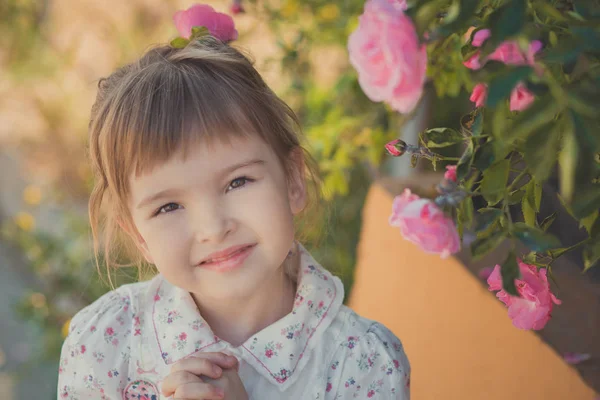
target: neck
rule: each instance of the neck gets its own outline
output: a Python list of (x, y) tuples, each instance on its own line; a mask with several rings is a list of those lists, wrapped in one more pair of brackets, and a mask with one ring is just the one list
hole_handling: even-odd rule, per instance
[[(296, 283), (285, 272), (285, 264), (290, 262), (296, 268), (299, 263), (299, 254), (295, 250), (293, 255), (274, 273), (272, 279), (264, 282), (265, 290), (260, 290), (251, 297), (245, 298), (240, 298), (230, 302), (212, 302), (208, 299), (200, 299), (195, 294), (191, 294), (202, 316), (211, 328), (215, 335), (236, 347), (244, 343), (253, 335), (287, 315), (292, 311), (296, 292)], [(273, 299), (281, 299), (281, 301), (273, 301)]]

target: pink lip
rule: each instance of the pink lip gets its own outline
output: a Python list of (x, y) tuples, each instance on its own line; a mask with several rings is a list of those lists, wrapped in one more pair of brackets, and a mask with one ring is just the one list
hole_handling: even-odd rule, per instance
[[(213, 253), (207, 257), (198, 264), (199, 267), (221, 272), (232, 270), (241, 265), (244, 261), (251, 253), (255, 246), (254, 244), (244, 244), (246, 245), (233, 246), (225, 250)], [(209, 260), (213, 260), (214, 261), (206, 262)]]

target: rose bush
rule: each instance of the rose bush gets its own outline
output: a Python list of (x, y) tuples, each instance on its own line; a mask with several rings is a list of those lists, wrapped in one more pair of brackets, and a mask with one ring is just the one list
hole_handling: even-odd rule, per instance
[[(584, 271), (598, 264), (600, 259), (600, 140), (598, 133), (600, 94), (600, 12), (583, 1), (536, 2), (525, 0), (502, 1), (492, 4), (475, 0), (445, 0), (410, 3), (391, 11), (387, 1), (367, 0), (357, 28), (349, 37), (348, 46), (351, 63), (356, 68), (361, 88), (372, 101), (384, 101), (393, 111), (408, 113), (414, 109), (423, 91), (422, 62), (428, 61), (428, 75), (439, 97), (459, 94), (459, 89), (470, 90), (475, 109), (460, 120), (461, 129), (433, 128), (420, 132), (418, 144), (408, 144), (397, 138), (384, 147), (388, 153), (396, 157), (409, 153), (413, 166), (421, 158), (432, 160), (434, 169), (438, 163), (457, 159), (446, 155), (452, 149), (462, 152), (457, 163), (447, 168), (444, 178), (437, 187), (439, 196), (433, 200), (421, 199), (407, 191), (395, 198), (390, 223), (399, 227), (402, 236), (422, 247), (424, 251), (446, 256), (459, 250), (462, 233), (468, 229), (477, 236), (470, 246), (473, 257), (480, 258), (507, 240), (512, 245), (505, 262), (496, 266), (488, 279), (490, 287), (506, 305), (515, 326), (524, 329), (542, 329), (550, 318), (552, 306), (561, 302), (550, 292), (548, 281), (554, 259), (583, 246)], [(552, 176), (557, 165), (560, 185), (558, 195), (567, 210), (587, 232), (588, 238), (577, 243), (562, 243), (547, 231), (557, 215), (539, 215), (543, 184)], [(516, 249), (517, 240), (529, 249), (529, 253), (518, 255)], [(474, 199), (485, 202), (487, 206), (475, 208)], [(522, 220), (514, 219), (514, 208), (519, 209)], [(427, 49), (427, 58), (420, 55), (424, 45)]]

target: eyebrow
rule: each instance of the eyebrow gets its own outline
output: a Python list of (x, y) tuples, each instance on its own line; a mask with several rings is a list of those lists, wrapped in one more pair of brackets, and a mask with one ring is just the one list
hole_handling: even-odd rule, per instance
[[(176, 189), (172, 188), (173, 189), (166, 189), (149, 196), (144, 199), (137, 205), (136, 209), (140, 209), (164, 197), (173, 196), (181, 193), (181, 190)], [(248, 161), (247, 161), (233, 165), (223, 169), (219, 174), (221, 176), (225, 176), (239, 169), (255, 165), (264, 165), (267, 163), (261, 159), (253, 159)]]

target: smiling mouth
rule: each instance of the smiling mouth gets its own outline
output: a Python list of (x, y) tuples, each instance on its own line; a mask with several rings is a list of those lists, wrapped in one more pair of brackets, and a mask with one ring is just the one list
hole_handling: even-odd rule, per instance
[(199, 265), (201, 265), (212, 264), (226, 261), (247, 250), (254, 246), (255, 245), (250, 245), (239, 249), (227, 255), (228, 256), (214, 258), (207, 260), (202, 261)]

